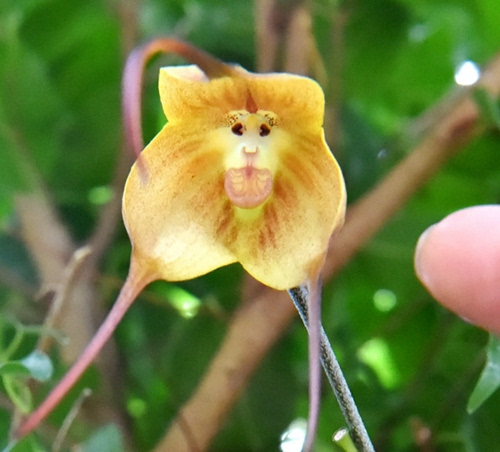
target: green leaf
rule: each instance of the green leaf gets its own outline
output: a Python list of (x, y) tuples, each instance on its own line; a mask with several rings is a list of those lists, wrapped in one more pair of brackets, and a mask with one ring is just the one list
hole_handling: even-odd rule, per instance
[(20, 361), (30, 372), (31, 377), (38, 381), (43, 382), (48, 380), (52, 376), (53, 370), (53, 366), (51, 360), (43, 351), (35, 350)]
[(467, 412), (472, 413), (476, 410), (497, 390), (500, 385), (500, 338), (491, 335), (490, 338), (487, 349), (487, 358), (485, 366), (475, 387), (469, 399), (467, 407)]
[(30, 371), (21, 362), (17, 361), (7, 361), (7, 362), (0, 364), (0, 376), (30, 376)]
[(123, 452), (124, 447), (120, 432), (116, 426), (112, 425), (108, 425), (95, 432), (88, 441), (86, 441), (81, 450), (83, 452), (98, 452), (102, 451), (115, 452)]
[(3, 381), (6, 391), (9, 397), (18, 409), (24, 414), (30, 413), (32, 406), (32, 400), (31, 393), (26, 383), (22, 380), (18, 378), (11, 375), (4, 375)]

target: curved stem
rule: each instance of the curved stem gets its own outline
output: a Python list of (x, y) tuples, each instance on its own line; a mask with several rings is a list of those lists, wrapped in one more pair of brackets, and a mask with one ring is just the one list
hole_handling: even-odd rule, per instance
[(18, 428), (15, 435), (16, 439), (21, 439), (35, 429), (48, 416), (71, 389), (77, 381), (94, 360), (102, 348), (111, 336), (124, 315), (144, 286), (152, 280), (147, 274), (136, 274), (131, 271), (121, 290), (119, 296), (105, 320), (77, 361), (37, 409), (32, 413), (28, 417)]
[(224, 76), (235, 75), (235, 71), (229, 66), (205, 52), (185, 42), (172, 38), (156, 38), (134, 49), (129, 55), (124, 68), (122, 82), (122, 111), (126, 137), (132, 147), (134, 153), (138, 158), (144, 146), (142, 135), (141, 106), (141, 100), (144, 72), (146, 65), (152, 57), (159, 53), (172, 53), (180, 56), (188, 61), (197, 65), (210, 79)]
[[(374, 448), (368, 434), (346, 381), (328, 338), (323, 328), (321, 326), (321, 362), (331, 386), (334, 392), (349, 430), (350, 435), (354, 443), (360, 452), (374, 452)], [(306, 328), (309, 328), (309, 311), (308, 300), (310, 299), (307, 285), (303, 285), (288, 291)]]

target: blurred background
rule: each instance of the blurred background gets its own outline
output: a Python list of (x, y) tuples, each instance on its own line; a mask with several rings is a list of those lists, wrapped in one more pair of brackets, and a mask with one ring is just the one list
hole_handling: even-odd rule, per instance
[[(344, 171), (350, 203), (355, 203), (419, 145), (500, 51), (500, 9), (496, 0), (230, 0), (85, 0), (1, 0), (0, 15), (0, 446), (5, 446), (12, 426), (40, 401), (78, 355), (113, 302), (127, 274), (130, 246), (120, 216), (120, 193), (133, 157), (123, 137), (120, 107), (121, 74), (126, 55), (137, 44), (155, 36), (175, 35), (228, 62), (235, 62), (252, 71), (285, 71), (306, 73), (320, 82), (326, 93), (325, 134)], [(332, 281), (324, 281), (323, 322), (378, 451), (497, 451), (500, 435), (500, 394), (494, 394), (473, 414), (466, 413), (467, 402), (484, 364), (488, 335), (444, 310), (429, 296), (413, 274), (413, 252), (419, 235), (429, 226), (460, 207), (500, 202), (500, 135), (494, 112), (498, 113), (498, 102), (480, 90), (476, 97), (483, 113), (479, 129), (443, 166), (356, 254)], [(161, 441), (173, 419), (197, 387), (226, 334), (232, 315), (253, 287), (237, 264), (181, 284), (158, 282), (147, 288), (125, 317), (101, 358), (39, 431), (23, 441), (14, 450), (148, 451)], [(279, 439), (293, 421), (307, 416), (307, 335), (297, 316), (276, 341), (260, 364), (209, 448), (213, 451), (294, 451)], [(156, 57), (147, 69), (143, 105), (144, 139), (149, 142), (165, 122), (156, 86), (159, 66), (184, 62), (176, 56)], [(325, 382), (317, 448), (318, 452), (337, 451), (331, 437), (344, 423), (333, 394)], [(61, 425), (85, 386), (93, 389), (62, 442)], [(44, 351), (35, 365), (21, 371), (14, 366), (37, 348)], [(38, 382), (27, 380), (29, 372)]]

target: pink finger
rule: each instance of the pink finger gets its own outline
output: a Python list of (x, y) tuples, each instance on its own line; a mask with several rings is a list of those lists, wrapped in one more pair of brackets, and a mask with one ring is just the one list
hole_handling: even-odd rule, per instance
[(420, 238), (415, 255), (415, 267), (418, 277), (437, 301), (463, 318), (496, 334), (500, 334), (500, 205), (485, 205), (472, 207), (455, 212), (427, 230)]

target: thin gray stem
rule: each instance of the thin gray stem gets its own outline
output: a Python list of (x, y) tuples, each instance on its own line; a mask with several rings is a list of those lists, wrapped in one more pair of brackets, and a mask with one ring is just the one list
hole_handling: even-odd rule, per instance
[[(352, 439), (359, 452), (373, 452), (375, 451), (344, 376), (328, 338), (322, 326), (321, 328), (321, 362), (327, 377), (336, 397), (350, 433)], [(309, 297), (306, 285), (303, 285), (288, 291), (306, 328), (308, 329), (308, 316), (309, 308), (308, 301)]]

